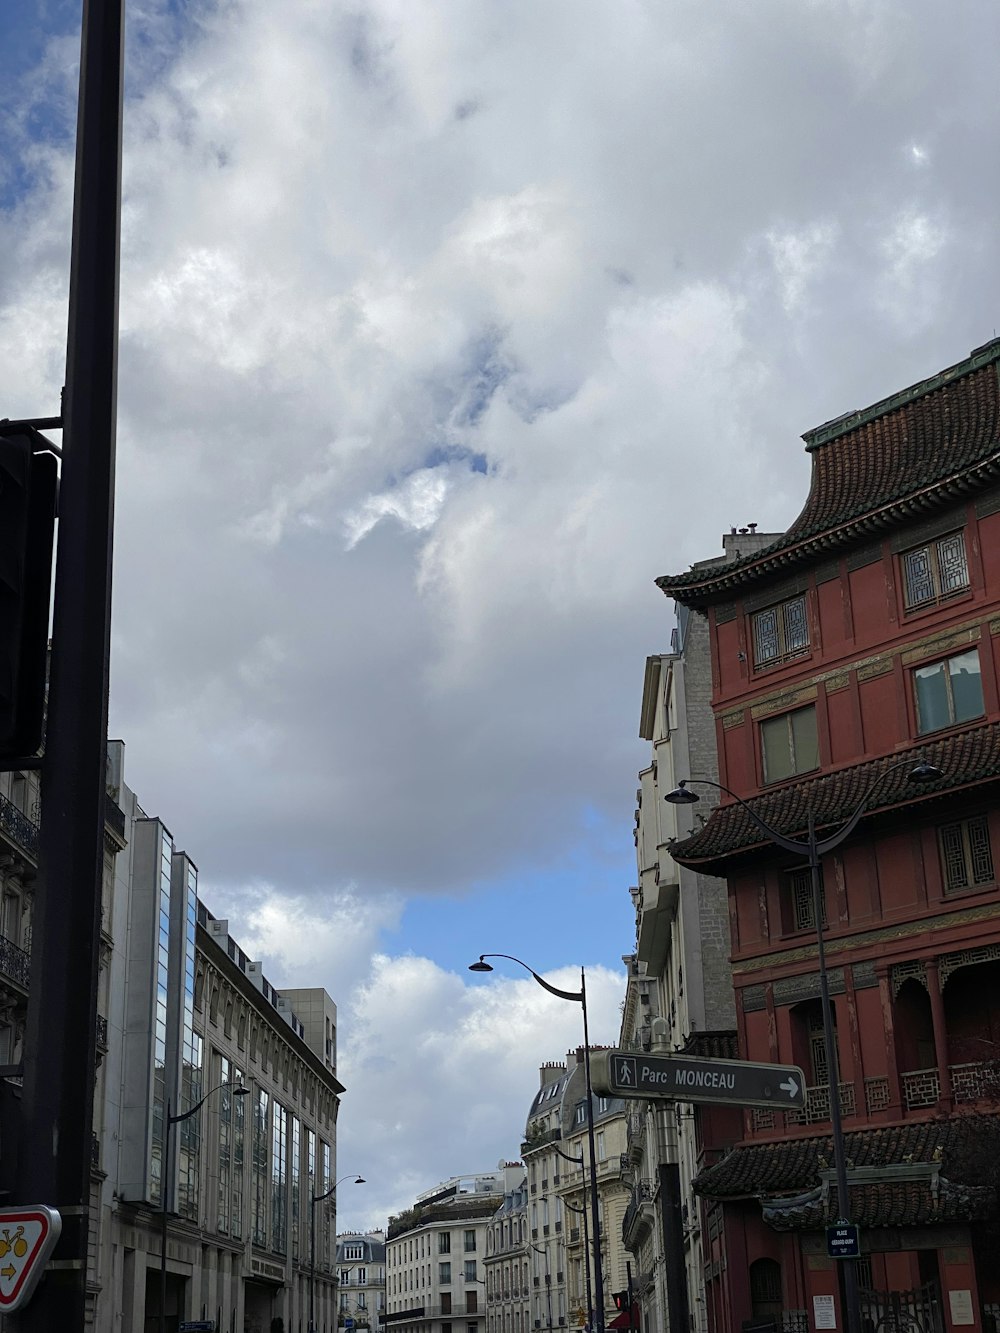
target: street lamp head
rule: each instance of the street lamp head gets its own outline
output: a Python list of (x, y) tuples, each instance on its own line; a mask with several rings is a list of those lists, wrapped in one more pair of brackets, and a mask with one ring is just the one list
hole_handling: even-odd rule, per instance
[(687, 780), (681, 780), (676, 788), (665, 795), (664, 800), (669, 803), (676, 805), (687, 805), (697, 803), (700, 799), (697, 793), (690, 791), (687, 786)]
[(244, 1085), (236, 1085), (229, 1089), (232, 1096), (242, 1096), (249, 1095), (250, 1089)]
[(908, 780), (915, 784), (927, 784), (939, 780), (943, 775), (939, 768), (925, 760), (921, 760), (908, 774)]
[(481, 955), (478, 962), (469, 965), (468, 970), (481, 973), (490, 972), (494, 970), (491, 964), (486, 962), (483, 955)]
[(357, 1185), (363, 1184), (367, 1183), (365, 1179), (359, 1175), (353, 1183)]

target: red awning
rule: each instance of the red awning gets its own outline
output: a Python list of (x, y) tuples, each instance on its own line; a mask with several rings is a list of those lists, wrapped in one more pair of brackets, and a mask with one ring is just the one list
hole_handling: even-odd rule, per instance
[(631, 1318), (628, 1311), (624, 1311), (615, 1316), (606, 1326), (607, 1329), (624, 1329), (631, 1328), (638, 1331), (640, 1327), (638, 1303), (634, 1303)]

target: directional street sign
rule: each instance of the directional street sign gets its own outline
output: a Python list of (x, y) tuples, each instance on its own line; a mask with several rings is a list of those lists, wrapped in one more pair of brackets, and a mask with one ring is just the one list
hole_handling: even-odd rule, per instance
[(46, 1262), (61, 1232), (61, 1217), (57, 1210), (41, 1205), (24, 1208), (0, 1209), (0, 1312), (7, 1313), (17, 1309), (27, 1301), (43, 1271)]
[(839, 1221), (833, 1225), (826, 1228), (828, 1258), (857, 1258), (860, 1254), (860, 1245), (859, 1230), (857, 1226), (843, 1221)]
[(804, 1075), (798, 1067), (674, 1055), (652, 1055), (611, 1048), (591, 1056), (592, 1083), (595, 1092), (629, 1098), (660, 1098), (674, 1101), (719, 1103), (733, 1105), (773, 1107), (777, 1109), (801, 1107), (805, 1101)]

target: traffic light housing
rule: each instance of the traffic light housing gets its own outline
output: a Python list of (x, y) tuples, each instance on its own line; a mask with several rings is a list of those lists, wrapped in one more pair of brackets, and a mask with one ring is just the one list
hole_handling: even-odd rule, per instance
[(619, 1311), (627, 1311), (629, 1307), (628, 1291), (613, 1292), (612, 1295), (615, 1308)]
[(52, 453), (36, 452), (31, 436), (22, 429), (8, 435), (0, 434), (0, 759), (33, 754), (42, 742), (53, 536), (56, 503), (57, 465)]

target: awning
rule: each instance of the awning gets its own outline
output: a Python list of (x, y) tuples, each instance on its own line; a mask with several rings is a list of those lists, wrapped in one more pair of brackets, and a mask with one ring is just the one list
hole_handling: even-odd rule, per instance
[(637, 1301), (633, 1306), (631, 1317), (628, 1311), (623, 1311), (617, 1315), (610, 1322), (606, 1324), (606, 1329), (628, 1329), (639, 1330), (640, 1326), (639, 1307)]

